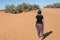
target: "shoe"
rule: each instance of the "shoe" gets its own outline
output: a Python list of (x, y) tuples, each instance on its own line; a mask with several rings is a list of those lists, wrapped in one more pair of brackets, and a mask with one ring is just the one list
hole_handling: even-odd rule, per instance
[(42, 36), (41, 40), (44, 40), (44, 36)]

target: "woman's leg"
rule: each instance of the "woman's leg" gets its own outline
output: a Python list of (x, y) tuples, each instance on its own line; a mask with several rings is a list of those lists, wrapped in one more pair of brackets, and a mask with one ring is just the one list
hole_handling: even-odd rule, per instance
[(40, 37), (40, 24), (37, 23), (36, 25), (38, 37)]
[(44, 28), (43, 24), (40, 24), (40, 36), (43, 37), (44, 32)]

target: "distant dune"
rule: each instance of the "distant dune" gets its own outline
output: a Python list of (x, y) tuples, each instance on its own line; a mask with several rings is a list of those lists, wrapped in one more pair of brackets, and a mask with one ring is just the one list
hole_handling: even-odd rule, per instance
[[(37, 15), (37, 11), (35, 10), (34, 11), (19, 13), (21, 14), (15, 14), (7, 13), (0, 11), (0, 40), (40, 40), (40, 38), (38, 38), (37, 33), (36, 27), (35, 26), (36, 20), (35, 16)], [(44, 40), (60, 40), (60, 30), (59, 32), (60, 28), (60, 9), (56, 8), (43, 8), (42, 10), (41, 8), (44, 18), (44, 33), (46, 36)], [(46, 33), (47, 34), (50, 33), (47, 37)], [(52, 31), (52, 32), (51, 33), (51, 31)]]

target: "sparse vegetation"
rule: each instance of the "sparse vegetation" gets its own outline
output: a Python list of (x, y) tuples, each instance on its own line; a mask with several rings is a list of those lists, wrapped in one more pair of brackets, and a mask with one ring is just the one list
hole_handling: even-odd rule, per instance
[(49, 5), (43, 7), (46, 8), (60, 8), (60, 3), (56, 3)]
[(20, 4), (15, 7), (14, 5), (6, 5), (5, 10), (5, 12), (8, 12), (16, 14), (19, 13), (28, 11), (40, 9), (39, 6), (39, 5), (34, 4), (32, 5), (24, 3)]

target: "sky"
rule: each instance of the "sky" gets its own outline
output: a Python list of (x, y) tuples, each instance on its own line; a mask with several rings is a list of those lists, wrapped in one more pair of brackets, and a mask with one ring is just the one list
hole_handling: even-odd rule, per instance
[(42, 8), (47, 5), (55, 3), (60, 3), (60, 0), (0, 0), (0, 10), (5, 9), (5, 5), (11, 5), (12, 4), (16, 6), (19, 4), (23, 3), (36, 4), (40, 6)]

